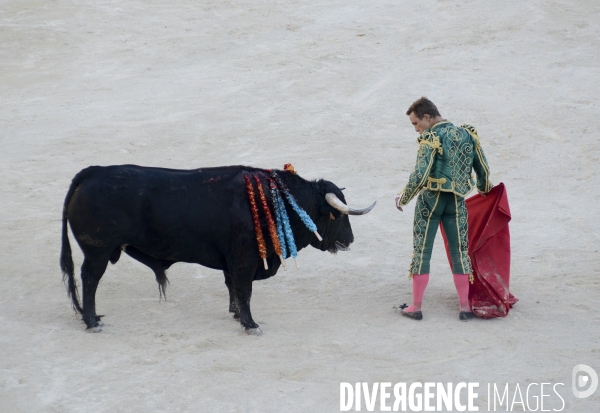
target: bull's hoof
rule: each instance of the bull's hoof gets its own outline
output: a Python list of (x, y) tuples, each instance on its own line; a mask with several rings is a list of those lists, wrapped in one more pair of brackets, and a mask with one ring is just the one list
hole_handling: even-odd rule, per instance
[(97, 315), (93, 315), (88, 317), (84, 317), (82, 321), (86, 324), (86, 330), (89, 332), (100, 332), (101, 328), (104, 324), (101, 320), (102, 315), (98, 316)]
[(262, 330), (258, 327), (254, 328), (246, 328), (245, 331), (247, 335), (260, 336), (263, 334)]
[(235, 313), (233, 316), (233, 317), (235, 320), (239, 320), (240, 318), (240, 317), (239, 313)]
[(88, 327), (86, 330), (86, 332), (91, 333), (98, 333), (102, 332), (102, 329), (100, 325), (96, 325), (98, 326)]

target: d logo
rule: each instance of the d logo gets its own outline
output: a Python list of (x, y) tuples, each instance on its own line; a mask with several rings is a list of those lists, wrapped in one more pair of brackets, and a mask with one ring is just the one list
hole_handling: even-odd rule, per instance
[[(586, 398), (592, 395), (596, 390), (598, 386), (598, 377), (596, 373), (592, 368), (588, 366), (583, 364), (579, 364), (574, 367), (572, 373), (572, 390), (575, 397), (580, 398)], [(586, 390), (582, 390), (589, 385), (589, 386)], [(583, 373), (585, 374), (578, 374)]]

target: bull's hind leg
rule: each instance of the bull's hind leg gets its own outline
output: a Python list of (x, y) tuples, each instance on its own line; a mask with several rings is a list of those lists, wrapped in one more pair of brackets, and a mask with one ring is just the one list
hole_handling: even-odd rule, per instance
[(229, 295), (229, 312), (233, 313), (235, 319), (240, 319), (240, 314), (238, 305), (236, 301), (235, 293), (233, 285), (233, 281), (231, 277), (228, 272), (224, 271), (225, 283), (228, 289)]
[(100, 317), (96, 315), (95, 302), (95, 295), (99, 282), (105, 271), (109, 260), (108, 257), (98, 257), (93, 259), (86, 257), (81, 268), (81, 273), (83, 297), (83, 319), (88, 329), (95, 328), (99, 329), (100, 325)]

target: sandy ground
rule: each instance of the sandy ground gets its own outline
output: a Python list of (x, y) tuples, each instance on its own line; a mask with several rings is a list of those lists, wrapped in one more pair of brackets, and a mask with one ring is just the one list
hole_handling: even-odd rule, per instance
[[(571, 369), (581, 362), (600, 371), (600, 270), (599, 177), (600, 5), (594, 1), (297, 1), (0, 1), (0, 412), (339, 412), (339, 382), (480, 381), (479, 407), (487, 412), (486, 384), (565, 383), (560, 390), (569, 412), (591, 412), (600, 400), (600, 390), (588, 399), (576, 399), (571, 392)], [(89, 335), (70, 308), (58, 265), (62, 203), (72, 177), (85, 166), (129, 163), (177, 168), (240, 164), (269, 168), (289, 162), (306, 178), (325, 178), (345, 187), (348, 201), (359, 208), (379, 198), (378, 207), (367, 216), (351, 218), (356, 241), (351, 251), (334, 256), (311, 249), (300, 251), (300, 267), (254, 285), (253, 315), (265, 333), (262, 337), (247, 337), (227, 311), (228, 299), (221, 272), (179, 263), (169, 270), (168, 302), (160, 302), (152, 271), (125, 256), (105, 273), (98, 292), (98, 312), (106, 315), (103, 333)], [(416, 135), (403, 112), (421, 94), (430, 97), (450, 121), (477, 126), (492, 170), (492, 181), (506, 183), (512, 207), (512, 292), (521, 300), (506, 319), (457, 321), (458, 302), (440, 240), (436, 245), (422, 323), (400, 317), (393, 307), (411, 299), (411, 285), (405, 274), (411, 256), (412, 203), (403, 214), (396, 211), (392, 197), (404, 186), (417, 152)], [(82, 256), (71, 237), (78, 272)], [(548, 408), (561, 408), (555, 397)]]

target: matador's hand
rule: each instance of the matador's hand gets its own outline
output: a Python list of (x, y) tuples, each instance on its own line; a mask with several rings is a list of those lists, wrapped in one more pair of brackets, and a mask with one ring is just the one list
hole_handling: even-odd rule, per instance
[(395, 202), (396, 206), (399, 211), (403, 211), (401, 204), (400, 206), (400, 201), (402, 197), (402, 195), (404, 194), (400, 193), (395, 197)]

